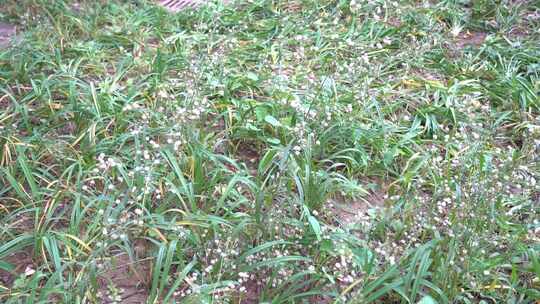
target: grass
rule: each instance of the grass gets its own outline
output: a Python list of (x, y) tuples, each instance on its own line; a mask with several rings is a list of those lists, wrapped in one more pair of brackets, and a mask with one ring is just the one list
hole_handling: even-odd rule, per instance
[(24, 0), (1, 2), (0, 20), (19, 25), (20, 34), (11, 47), (0, 51), (0, 303), (533, 303), (540, 299), (540, 45), (540, 5), (538, 1), (371, 1), (251, 0), (228, 5), (217, 4), (173, 15), (144, 1), (67, 1)]

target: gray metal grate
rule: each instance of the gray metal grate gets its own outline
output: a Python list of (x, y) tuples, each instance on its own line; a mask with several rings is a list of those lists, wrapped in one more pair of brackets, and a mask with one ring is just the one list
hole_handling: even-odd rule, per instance
[(201, 5), (206, 1), (203, 0), (160, 0), (159, 3), (160, 5), (173, 12), (177, 12), (183, 9), (190, 8), (195, 8)]

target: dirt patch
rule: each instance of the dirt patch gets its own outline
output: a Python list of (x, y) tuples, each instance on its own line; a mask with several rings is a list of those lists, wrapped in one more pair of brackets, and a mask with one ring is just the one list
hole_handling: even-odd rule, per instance
[(251, 280), (243, 284), (244, 288), (245, 286), (245, 293), (239, 299), (240, 303), (247, 304), (255, 304), (260, 303), (260, 296), (262, 292), (262, 286), (258, 284), (255, 280)]
[(11, 288), (14, 282), (21, 274), (26, 273), (31, 276), (31, 272), (35, 269), (35, 265), (33, 264), (32, 255), (30, 249), (14, 253), (2, 259), (3, 263), (4, 261), (14, 267), (9, 271), (4, 270), (0, 269), (0, 285), (7, 286), (5, 287)]
[(510, 38), (524, 38), (530, 35), (534, 34), (534, 31), (537, 27), (537, 25), (540, 20), (540, 11), (527, 11), (520, 16), (520, 20), (513, 26), (509, 33)]
[(528, 27), (524, 26), (516, 26), (509, 32), (510, 38), (524, 38), (530, 35), (530, 31)]
[(308, 299), (309, 303), (327, 304), (335, 302), (333, 298), (329, 296), (318, 295), (310, 298)]
[(237, 159), (240, 163), (244, 163), (248, 170), (250, 174), (256, 176), (258, 168), (260, 157), (259, 153), (256, 148), (257, 145), (246, 142), (240, 142), (236, 147), (235, 159)]
[(400, 18), (394, 17), (390, 17), (386, 22), (387, 25), (397, 28), (401, 27), (402, 23)]
[(63, 135), (75, 135), (75, 134), (77, 130), (77, 125), (72, 121), (66, 121), (58, 130), (58, 134)]
[(483, 32), (474, 32), (466, 31), (468, 32), (460, 33), (454, 40), (454, 48), (460, 50), (468, 46), (477, 47), (481, 46), (484, 42), (487, 36), (487, 33)]
[(373, 183), (369, 185), (373, 185), (366, 196), (359, 199), (352, 200), (341, 197), (335, 197), (332, 202), (333, 215), (340, 225), (344, 226), (353, 225), (365, 221), (368, 216), (368, 210), (372, 208), (379, 208), (384, 206), (385, 196), (387, 192), (387, 185), (381, 182), (379, 183)]
[(10, 224), (10, 228), (14, 230), (15, 231), (19, 231), (23, 233), (27, 231), (31, 231), (34, 229), (35, 221), (33, 214), (26, 212), (28, 213), (20, 213), (13, 217), (13, 221)]
[(0, 96), (0, 110), (7, 110), (11, 103), (11, 101), (9, 99), (9, 95), (3, 95), (5, 96)]
[(135, 261), (130, 260), (129, 256), (123, 252), (105, 261), (105, 270), (100, 277), (99, 281), (100, 289), (100, 293), (102, 303), (115, 303), (132, 304), (139, 304), (146, 303), (148, 296), (148, 286), (151, 276), (151, 267), (150, 260), (146, 259)]
[(484, 43), (488, 33), (482, 32), (472, 32), (468, 31), (466, 32), (462, 32), (453, 38), (448, 40), (445, 44), (447, 48), (448, 52), (448, 56), (451, 58), (455, 58), (459, 57), (463, 54), (463, 50), (467, 48), (471, 48), (475, 49), (480, 47)]
[(0, 48), (4, 48), (9, 46), (12, 38), (15, 36), (16, 32), (16, 27), (13, 25), (6, 23), (0, 22)]
[(301, 1), (288, 1), (285, 6), (284, 9), (285, 12), (290, 13), (298, 13), (302, 11), (302, 5)]

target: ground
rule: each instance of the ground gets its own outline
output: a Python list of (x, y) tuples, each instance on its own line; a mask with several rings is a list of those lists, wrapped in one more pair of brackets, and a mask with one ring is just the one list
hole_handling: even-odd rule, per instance
[(540, 299), (540, 5), (538, 1), (508, 1), (266, 0), (217, 2), (173, 13), (151, 1), (8, 0), (0, 2), (0, 303), (534, 303)]

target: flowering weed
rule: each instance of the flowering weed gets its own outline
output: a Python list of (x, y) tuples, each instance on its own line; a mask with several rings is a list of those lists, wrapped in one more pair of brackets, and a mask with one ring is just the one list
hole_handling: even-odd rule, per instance
[(540, 298), (540, 61), (540, 7), (536, 1), (512, 1), (262, 0), (215, 3), (172, 14), (150, 1), (58, 1), (26, 0), (0, 3), (0, 21), (16, 25), (16, 38), (0, 51), (0, 302), (9, 303), (531, 303)]

